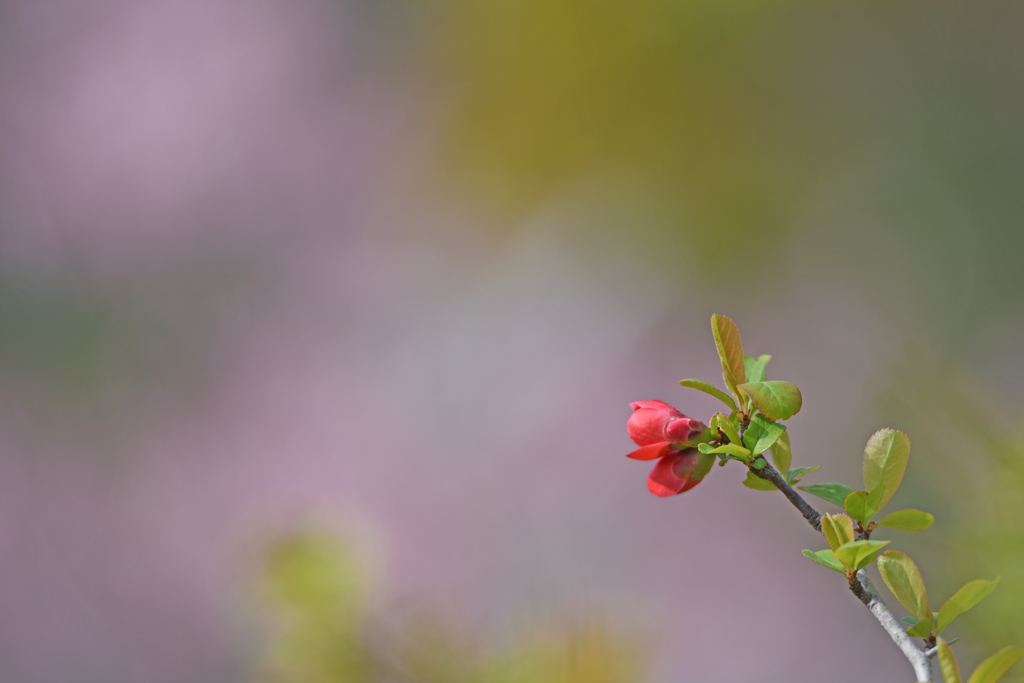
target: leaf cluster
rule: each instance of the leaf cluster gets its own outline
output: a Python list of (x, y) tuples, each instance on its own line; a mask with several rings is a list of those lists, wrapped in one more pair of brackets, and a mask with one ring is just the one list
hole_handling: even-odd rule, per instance
[(904, 433), (894, 429), (884, 428), (872, 435), (865, 448), (863, 469), (864, 489), (856, 490), (839, 483), (825, 483), (797, 487), (843, 508), (848, 515), (859, 523), (861, 531), (869, 535), (873, 529), (879, 526), (907, 532), (923, 531), (933, 523), (934, 517), (929, 513), (911, 509), (894, 512), (876, 522), (872, 521), (874, 517), (892, 498), (902, 481), (910, 452), (910, 440)]
[(907, 634), (925, 639), (928, 644), (933, 644), (938, 636), (955, 617), (973, 607), (993, 590), (998, 582), (979, 579), (968, 583), (944, 603), (938, 612), (931, 611), (924, 582), (918, 567), (910, 557), (896, 550), (887, 550), (879, 557), (877, 551), (889, 541), (869, 541), (873, 529), (881, 527), (908, 532), (922, 531), (933, 523), (934, 517), (929, 513), (913, 509), (898, 510), (873, 523), (873, 516), (886, 505), (896, 492), (902, 480), (910, 454), (910, 442), (904, 433), (891, 429), (881, 429), (869, 439), (864, 452), (864, 489), (855, 491), (844, 485), (835, 483), (808, 485), (800, 488), (844, 508), (845, 514), (822, 516), (822, 530), (831, 549), (814, 552), (805, 549), (804, 554), (818, 563), (844, 573), (852, 580), (852, 574), (877, 560), (879, 572), (886, 585), (911, 616), (903, 620), (909, 626)]
[(904, 621), (910, 626), (909, 635), (925, 638), (931, 642), (945, 629), (954, 618), (972, 608), (995, 589), (999, 579), (992, 580), (978, 579), (967, 583), (943, 604), (938, 612), (933, 612), (929, 607), (926, 587), (918, 567), (910, 557), (898, 551), (890, 550), (878, 559), (878, 568), (883, 580), (893, 594), (910, 614)]
[[(871, 540), (872, 532), (880, 527), (905, 532), (922, 532), (934, 523), (934, 515), (917, 509), (899, 509), (875, 521), (875, 516), (890, 502), (903, 480), (911, 449), (910, 439), (902, 431), (886, 428), (873, 433), (866, 445), (863, 458), (863, 489), (855, 489), (839, 483), (810, 484), (799, 488), (842, 508), (843, 513), (821, 516), (821, 528), (829, 547), (820, 551), (803, 550), (803, 554), (817, 563), (844, 574), (853, 587), (857, 572), (876, 562), (884, 583), (911, 616), (903, 619), (909, 636), (924, 638), (927, 647), (935, 646), (946, 683), (961, 683), (960, 671), (948, 643), (938, 636), (959, 615), (974, 607), (994, 590), (1000, 580), (978, 579), (965, 584), (935, 612), (930, 609), (925, 582), (912, 558), (897, 550), (881, 551), (890, 541)], [(697, 379), (682, 380), (679, 384), (715, 396), (730, 410), (714, 414), (710, 421), (712, 440), (697, 446), (702, 453), (718, 455), (721, 466), (734, 459), (749, 468), (743, 485), (756, 490), (777, 490), (777, 485), (757, 474), (768, 465), (762, 454), (769, 452), (777, 471), (790, 487), (819, 467), (792, 468), (792, 452), (789, 434), (781, 422), (797, 414), (803, 405), (799, 388), (788, 382), (767, 380), (766, 369), (770, 355), (752, 356), (745, 354), (738, 329), (730, 318), (715, 314), (711, 322), (716, 347), (720, 358), (726, 391)], [(968, 683), (994, 683), (1024, 655), (1024, 648), (1005, 648), (983, 662), (968, 679)]]
[[(721, 362), (724, 383), (728, 393), (702, 380), (688, 379), (680, 381), (680, 385), (707, 393), (719, 400), (729, 409), (729, 413), (716, 413), (709, 422), (716, 439), (698, 446), (701, 453), (718, 455), (723, 466), (728, 460), (736, 460), (754, 469), (760, 469), (768, 463), (761, 454), (769, 451), (776, 467), (789, 484), (795, 484), (805, 475), (817, 469), (805, 467), (791, 469), (791, 447), (786, 428), (781, 422), (797, 414), (802, 406), (802, 397), (798, 387), (788, 382), (767, 380), (766, 367), (772, 356), (764, 355), (756, 357), (745, 354), (737, 325), (727, 317), (717, 314), (711, 317), (712, 331)], [(744, 485), (757, 490), (775, 490), (776, 486), (750, 472)]]
[(848, 515), (823, 516), (821, 521), (823, 533), (830, 548), (825, 550), (814, 552), (804, 549), (803, 554), (818, 563), (845, 574), (849, 580), (853, 580), (856, 572), (872, 563), (877, 558), (879, 549), (885, 546), (890, 541), (875, 541), (856, 538), (852, 520)]
[[(716, 314), (711, 317), (712, 331), (721, 362), (725, 385), (732, 394), (731, 398), (713, 387), (711, 393), (725, 402), (729, 408), (748, 422), (756, 409), (770, 421), (789, 419), (802, 408), (802, 398), (798, 388), (791, 383), (767, 380), (765, 368), (772, 356), (764, 355), (755, 358), (745, 354), (738, 328), (732, 320), (724, 316)], [(687, 382), (699, 382), (699, 380), (683, 380), (683, 385)]]

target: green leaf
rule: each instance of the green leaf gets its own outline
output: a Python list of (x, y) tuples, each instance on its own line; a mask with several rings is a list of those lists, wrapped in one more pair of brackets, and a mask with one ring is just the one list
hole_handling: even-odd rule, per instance
[(955, 657), (947, 642), (943, 639), (939, 638), (937, 644), (939, 661), (945, 683), (962, 683), (959, 666)]
[(878, 431), (870, 438), (866, 446), (864, 456), (864, 481), (866, 489), (872, 490), (879, 486), (882, 491), (881, 499), (876, 509), (881, 509), (889, 501), (900, 485), (910, 453), (910, 441), (903, 432), (886, 428)]
[(878, 550), (888, 544), (889, 541), (860, 540), (844, 544), (834, 551), (834, 557), (849, 569), (855, 571), (865, 567), (872, 563), (877, 556)]
[(753, 467), (757, 469), (762, 469), (767, 465), (767, 461), (762, 457), (757, 457), (752, 464)]
[(882, 495), (882, 490), (879, 486), (869, 493), (865, 491), (855, 491), (848, 495), (844, 503), (844, 508), (851, 517), (866, 526), (868, 525), (880, 506), (879, 501)]
[(840, 507), (844, 507), (846, 499), (854, 490), (842, 484), (834, 483), (825, 483), (798, 487), (799, 489), (807, 492), (824, 499)]
[(934, 516), (929, 513), (924, 512), (914, 509), (906, 509), (891, 513), (877, 522), (878, 526), (890, 528), (896, 530), (907, 532), (917, 532), (927, 528), (934, 522)]
[(703, 443), (698, 445), (699, 452), (706, 454), (716, 454), (723, 453), (736, 456), (740, 456), (745, 458), (751, 454), (749, 450), (735, 444), (725, 444), (717, 447), (713, 447), (709, 444)]
[(766, 380), (765, 367), (769, 360), (770, 362), (771, 356), (766, 354), (756, 358), (748, 355), (744, 355), (744, 360), (746, 380), (750, 382), (761, 382)]
[(820, 467), (801, 467), (790, 469), (787, 476), (787, 483), (793, 485), (800, 481), (804, 475), (811, 473), (820, 469)]
[(712, 419), (711, 428), (716, 431), (720, 429), (733, 444), (742, 445), (741, 439), (735, 426), (728, 417), (720, 413), (716, 413)]
[[(745, 422), (745, 417), (741, 413), (737, 412), (732, 412), (729, 416), (729, 420), (736, 430), (740, 430)], [(739, 444), (742, 445), (742, 441), (738, 441)]]
[(733, 411), (737, 411), (737, 406), (733, 398), (712, 385), (697, 379), (684, 379), (678, 383), (684, 387), (698, 390), (710, 395), (720, 400)]
[(748, 395), (762, 414), (771, 420), (785, 420), (798, 413), (802, 406), (802, 399), (799, 389), (791, 383), (778, 381), (766, 381), (738, 384), (738, 388)]
[(975, 670), (969, 679), (967, 683), (994, 683), (1000, 679), (1006, 671), (1024, 656), (1024, 648), (1018, 647), (1006, 647), (982, 662)]
[(918, 623), (918, 619), (912, 616), (902, 617), (901, 622), (910, 626), (914, 626)]
[(998, 584), (999, 577), (993, 581), (979, 579), (969, 582), (962, 587), (950, 598), (943, 604), (938, 613), (936, 634), (941, 633), (944, 629), (955, 617), (972, 608), (991, 593)]
[[(771, 446), (770, 453), (772, 460), (782, 476), (787, 477), (791, 474), (790, 469), (792, 458), (790, 438), (788, 432), (784, 432)], [(792, 480), (787, 479), (788, 483), (792, 483)], [(800, 468), (805, 471), (809, 468)]]
[(845, 573), (845, 569), (841, 563), (834, 559), (833, 550), (823, 550), (815, 552), (808, 550), (803, 550), (802, 554), (818, 563), (842, 573)]
[(854, 541), (854, 533), (852, 521), (847, 515), (826, 515), (822, 516), (821, 521), (822, 531), (829, 545), (833, 551), (846, 544)]
[(720, 357), (723, 369), (723, 375), (727, 385), (735, 386), (746, 382), (744, 355), (740, 335), (737, 327), (733, 321), (727, 317), (719, 314), (712, 315), (711, 323), (716, 346)]
[(928, 607), (927, 592), (923, 579), (917, 566), (910, 557), (898, 551), (891, 550), (885, 552), (878, 560), (878, 568), (884, 582), (893, 594), (908, 612), (922, 622), (932, 620), (932, 614)]
[(754, 415), (743, 435), (743, 444), (755, 454), (760, 454), (769, 449), (786, 431), (785, 426), (772, 422), (762, 415)]
[(763, 491), (771, 491), (778, 490), (774, 484), (758, 477), (748, 470), (746, 479), (741, 483), (745, 486), (751, 489)]
[(927, 638), (931, 633), (933, 625), (933, 617), (927, 617), (929, 618), (919, 621), (914, 627), (907, 629), (907, 634), (914, 637)]
[(723, 375), (725, 383), (734, 397), (735, 397), (735, 401), (742, 411), (749, 412), (749, 398), (738, 389), (736, 382), (734, 382), (729, 374), (723, 370)]

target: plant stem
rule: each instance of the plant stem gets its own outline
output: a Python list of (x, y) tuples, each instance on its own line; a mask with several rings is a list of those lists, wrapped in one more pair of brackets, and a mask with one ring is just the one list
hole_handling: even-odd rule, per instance
[(931, 661), (926, 652), (916, 646), (910, 637), (906, 633), (900, 623), (880, 598), (865, 570), (861, 569), (857, 573), (857, 581), (851, 584), (851, 590), (868, 608), (885, 629), (895, 643), (908, 659), (914, 669), (919, 682), (932, 681)]
[(812, 507), (789, 485), (775, 468), (770, 465), (766, 465), (759, 469), (750, 468), (752, 472), (758, 477), (775, 485), (800, 512), (807, 521), (816, 531), (821, 532), (821, 515)]
[[(850, 589), (857, 597), (872, 613), (907, 658), (914, 670), (918, 683), (933, 682), (930, 658), (926, 652), (918, 647), (906, 633), (901, 624), (881, 599), (866, 572), (862, 569), (856, 573), (856, 581), (850, 582)], [(821, 532), (821, 515), (801, 497), (770, 464), (758, 469), (750, 467), (750, 471), (756, 476), (775, 485), (800, 512), (808, 522), (816, 531)]]

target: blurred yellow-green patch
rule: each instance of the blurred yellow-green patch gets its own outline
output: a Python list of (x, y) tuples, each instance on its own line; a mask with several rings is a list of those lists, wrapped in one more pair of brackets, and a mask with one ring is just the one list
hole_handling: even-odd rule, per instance
[(608, 617), (594, 611), (585, 616), (546, 614), (527, 620), (505, 646), (491, 644), (466, 628), (457, 627), (444, 611), (405, 601), (402, 606), (368, 611), (364, 601), (365, 584), (360, 563), (346, 543), (329, 534), (309, 531), (283, 536), (267, 545), (258, 582), (268, 621), (267, 643), (259, 648), (254, 683), (383, 683), (396, 680), (416, 683), (636, 683), (650, 679), (652, 651)]
[(515, 207), (536, 206), (582, 178), (603, 177), (629, 187), (656, 203), (655, 210), (671, 217), (669, 230), (707, 248), (727, 244), (738, 262), (772, 249), (794, 216), (797, 194), (814, 172), (809, 161), (823, 152), (820, 128), (807, 126), (807, 104), (798, 72), (789, 73), (799, 2), (780, 0), (729, 2), (646, 0), (636, 3), (571, 0), (557, 2), (479, 3), (453, 1), (441, 4), (450, 19), (440, 37), (454, 96), (454, 111), (449, 132), (459, 178), (489, 197)]

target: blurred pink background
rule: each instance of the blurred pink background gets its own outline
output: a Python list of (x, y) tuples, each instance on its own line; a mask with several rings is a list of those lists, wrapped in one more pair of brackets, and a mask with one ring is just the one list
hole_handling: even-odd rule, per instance
[[(728, 129), (694, 151), (695, 170), (666, 170), (624, 142), (611, 152), (591, 148), (558, 173), (507, 163), (459, 137), (477, 81), (458, 65), (473, 65), (476, 11), (459, 2), (42, 2), (7, 0), (0, 4), (0, 675), (4, 683), (242, 681), (260, 644), (247, 594), (256, 548), (270, 534), (307, 525), (326, 526), (353, 540), (374, 573), (374, 600), (383, 607), (412, 595), (495, 637), (534, 615), (593, 606), (610, 612), (653, 644), (658, 681), (759, 681), (896, 679), (909, 669), (886, 635), (836, 578), (799, 555), (822, 544), (781, 497), (744, 489), (740, 467), (715, 468), (701, 486), (678, 498), (658, 501), (645, 490), (646, 465), (627, 460), (629, 401), (660, 398), (705, 421), (717, 408), (711, 399), (675, 384), (686, 376), (721, 382), (708, 321), (714, 311), (736, 319), (749, 352), (773, 354), (768, 376), (800, 385), (806, 406), (790, 423), (795, 465), (822, 465), (807, 481), (858, 481), (863, 443), (875, 429), (893, 424), (875, 402), (910, 349), (922, 348), (965, 369), (1012, 421), (1022, 401), (1019, 334), (1024, 328), (1019, 195), (1021, 62), (1000, 58), (1021, 22), (1019, 7), (989, 3), (964, 26), (960, 5), (822, 8), (797, 3), (757, 4), (752, 25), (726, 16), (716, 30), (752, 65), (765, 44), (776, 45), (763, 73), (725, 63), (689, 108), (708, 112), (680, 122), (694, 139), (727, 101), (751, 147), (718, 148)], [(701, 179), (703, 154), (736, 155), (729, 168), (756, 168), (773, 155), (757, 141), (790, 155), (746, 178), (753, 188), (778, 175), (784, 207), (758, 203), (729, 174)], [(915, 452), (900, 506), (931, 505), (943, 524), (935, 493), (922, 482), (927, 455)], [(543, 95), (523, 106), (541, 123), (558, 116)], [(750, 218), (716, 215), (717, 206), (750, 200)], [(942, 560), (941, 540), (905, 542)], [(640, 120), (656, 139), (666, 122)], [(670, 82), (654, 69), (646, 89)], [(915, 29), (905, 13), (926, 13)]]

